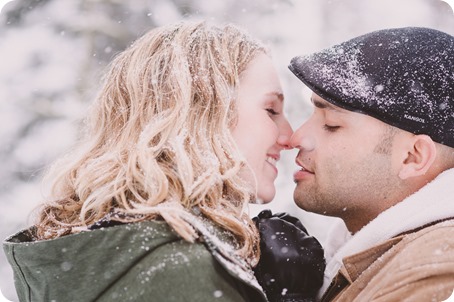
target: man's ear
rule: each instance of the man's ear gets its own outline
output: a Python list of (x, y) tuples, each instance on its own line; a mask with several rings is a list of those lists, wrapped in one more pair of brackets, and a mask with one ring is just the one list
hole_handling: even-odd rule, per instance
[(437, 151), (435, 143), (429, 136), (425, 135), (414, 135), (411, 139), (406, 146), (407, 155), (401, 164), (401, 168), (399, 172), (399, 177), (403, 180), (412, 177), (424, 175), (429, 169), (432, 165), (436, 159)]

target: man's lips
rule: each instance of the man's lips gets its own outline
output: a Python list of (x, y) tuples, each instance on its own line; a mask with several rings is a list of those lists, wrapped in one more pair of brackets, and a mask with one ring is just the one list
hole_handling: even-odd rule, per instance
[(304, 166), (303, 162), (302, 164), (297, 158), (296, 163), (297, 165), (301, 167), (301, 169), (295, 172), (293, 176), (294, 176), (294, 181), (296, 182), (305, 179), (314, 175), (315, 175), (315, 173)]
[(298, 166), (302, 168), (299, 170), (303, 171), (313, 174), (315, 173), (310, 169), (306, 167), (304, 163), (302, 163), (297, 157), (296, 161), (295, 161)]

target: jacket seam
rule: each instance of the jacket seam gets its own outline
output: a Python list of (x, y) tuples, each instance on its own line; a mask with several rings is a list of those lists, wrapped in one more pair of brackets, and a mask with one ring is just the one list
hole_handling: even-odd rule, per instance
[(26, 301), (31, 301), (31, 292), (29, 284), (26, 279), (25, 275), (20, 266), (19, 266), (15, 256), (15, 252), (13, 245), (7, 246), (7, 247), (11, 256), (9, 257), (10, 263), (16, 269), (12, 270), (14, 271), (15, 278), (19, 278), (21, 282), (27, 290), (27, 295), (21, 295), (18, 291), (19, 298), (21, 296), (27, 299)]

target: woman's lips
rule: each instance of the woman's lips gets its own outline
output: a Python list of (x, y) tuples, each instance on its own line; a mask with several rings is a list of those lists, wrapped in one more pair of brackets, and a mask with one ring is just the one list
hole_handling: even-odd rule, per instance
[(277, 156), (268, 155), (266, 159), (266, 162), (273, 168), (277, 175), (278, 171), (278, 170), (276, 166), (277, 162), (279, 159), (279, 157)]

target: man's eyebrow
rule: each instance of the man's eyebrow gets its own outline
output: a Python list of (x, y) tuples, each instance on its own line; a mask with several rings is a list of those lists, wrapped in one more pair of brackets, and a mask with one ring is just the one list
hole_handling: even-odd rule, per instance
[(325, 109), (335, 111), (340, 113), (344, 112), (341, 109), (336, 106), (333, 105), (325, 101), (321, 101), (317, 99), (311, 98), (311, 102), (313, 103), (315, 107), (322, 109)]

